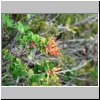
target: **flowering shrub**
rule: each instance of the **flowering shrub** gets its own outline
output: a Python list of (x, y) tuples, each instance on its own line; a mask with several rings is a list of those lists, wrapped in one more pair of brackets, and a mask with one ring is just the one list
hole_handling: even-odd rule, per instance
[[(95, 15), (97, 14), (20, 14), (2, 14), (2, 63), (2, 85), (7, 86), (11, 85), (26, 86), (51, 86), (70, 85), (74, 85), (72, 84), (78, 85), (76, 84), (81, 85), (81, 82), (76, 82), (76, 80), (80, 80), (80, 79), (84, 80), (85, 85), (90, 83), (86, 82), (89, 78), (90, 82), (92, 78), (96, 80), (95, 83), (96, 85), (98, 74), (97, 76), (98, 72), (97, 67), (90, 68), (94, 65), (97, 66), (97, 43), (91, 41), (95, 40), (94, 39), (95, 34), (93, 33), (97, 33), (97, 22), (95, 21), (97, 17)], [(88, 20), (93, 20), (91, 23), (87, 23), (89, 22)], [(90, 59), (95, 59), (95, 63)], [(93, 15), (92, 17), (88, 17), (89, 15)], [(84, 21), (86, 23), (86, 20), (87, 22), (85, 26)], [(83, 19), (86, 18), (87, 16), (87, 19)], [(88, 34), (84, 34), (87, 33), (88, 31)], [(94, 44), (95, 43), (95, 45), (91, 45)], [(60, 42), (63, 41), (62, 43)]]

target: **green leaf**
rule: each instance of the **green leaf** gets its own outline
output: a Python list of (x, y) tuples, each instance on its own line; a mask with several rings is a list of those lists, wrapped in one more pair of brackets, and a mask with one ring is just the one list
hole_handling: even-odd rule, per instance
[(41, 45), (45, 45), (47, 42), (46, 38), (41, 37), (43, 38), (41, 38), (40, 36), (41, 41)]
[(22, 23), (20, 22), (18, 22), (18, 25), (20, 28), (24, 27)]
[(29, 30), (31, 28), (28, 26), (24, 26), (24, 28), (25, 32)]
[(25, 41), (28, 41), (28, 36), (23, 36), (23, 40)]
[(54, 68), (54, 64), (50, 63), (50, 69), (53, 69)]
[(19, 41), (21, 38), (21, 34), (17, 34), (16, 37), (16, 41)]
[(27, 35), (31, 40), (31, 38), (33, 34), (33, 32), (29, 31), (26, 33), (29, 35)]
[(66, 26), (67, 31), (74, 33), (76, 33), (76, 32), (72, 27)]
[(25, 33), (23, 26), (20, 30), (20, 33), (25, 34)]
[(6, 55), (8, 56), (6, 56), (9, 61), (15, 60), (13, 55), (9, 54)]
[(43, 73), (39, 75), (39, 79), (43, 79), (44, 78), (46, 74), (44, 73)]
[(23, 70), (21, 73), (21, 77), (27, 77), (29, 75), (27, 71)]
[(31, 16), (31, 14), (27, 14), (27, 15), (28, 20)]
[(2, 15), (3, 19), (3, 24), (6, 25), (7, 25), (7, 27), (13, 28), (14, 24), (13, 26), (13, 22), (10, 18), (9, 15), (4, 14)]
[(91, 71), (91, 76), (94, 77), (98, 77), (98, 70), (97, 66), (92, 68), (91, 67), (90, 73)]
[(20, 33), (25, 34), (25, 26), (20, 22), (19, 21), (17, 26), (16, 24), (17, 31), (18, 30)]
[(67, 25), (70, 25), (71, 23), (71, 17), (68, 17), (67, 20)]
[(12, 28), (13, 27), (12, 20), (9, 20), (8, 18), (7, 22), (7, 26)]
[(38, 73), (39, 67), (41, 66), (37, 65), (34, 65), (34, 73)]
[(34, 82), (38, 82), (39, 80), (39, 75), (37, 74), (33, 74), (31, 77), (31, 81)]
[(32, 69), (29, 69), (28, 72), (30, 76), (34, 74), (32, 73), (34, 73)]
[(34, 42), (35, 41), (37, 40), (37, 36), (33, 34), (31, 38)]
[(48, 82), (43, 82), (42, 85), (44, 86), (48, 86)]
[(44, 66), (45, 71), (49, 70), (49, 67), (48, 66)]
[(31, 60), (33, 59), (32, 55), (32, 51), (29, 56), (28, 54), (28, 59)]

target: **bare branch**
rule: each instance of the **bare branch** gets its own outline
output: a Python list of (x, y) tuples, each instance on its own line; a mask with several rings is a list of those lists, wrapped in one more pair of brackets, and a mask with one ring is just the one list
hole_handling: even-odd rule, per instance
[[(93, 60), (91, 59), (89, 60), (83, 64), (84, 63), (79, 63), (81, 64), (77, 66), (79, 67), (75, 67), (70, 70), (71, 71), (80, 70), (78, 69), (82, 68), (88, 64), (86, 63), (88, 63)], [(64, 73), (69, 72), (69, 70), (66, 70), (57, 72), (59, 74), (60, 73)]]

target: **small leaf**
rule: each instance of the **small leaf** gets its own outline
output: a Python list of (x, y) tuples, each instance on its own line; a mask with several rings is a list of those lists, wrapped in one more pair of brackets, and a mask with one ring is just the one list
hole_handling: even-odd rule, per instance
[(45, 73), (43, 73), (39, 75), (39, 79), (43, 79), (45, 77)]
[(23, 26), (20, 30), (20, 33), (25, 34), (25, 33)]
[(12, 21), (8, 19), (7, 22), (7, 26), (12, 28), (13, 26)]
[(44, 66), (45, 71), (49, 70), (48, 66)]
[(30, 29), (29, 26), (24, 26), (24, 28), (25, 32), (29, 30)]
[(53, 69), (54, 68), (54, 64), (50, 63), (50, 69)]
[(48, 83), (47, 82), (43, 82), (42, 85), (44, 86), (48, 86)]
[(33, 75), (33, 70), (31, 68), (28, 72), (30, 76)]
[(27, 15), (28, 20), (31, 16), (31, 14), (27, 14)]
[(33, 59), (32, 54), (31, 52), (29, 56), (28, 54), (28, 59), (31, 60)]
[(38, 82), (39, 80), (39, 75), (37, 74), (33, 74), (31, 78), (31, 81), (34, 82)]
[(28, 37), (27, 36), (23, 36), (23, 40), (26, 41), (28, 40)]
[(32, 40), (35, 41), (37, 40), (37, 36), (33, 34), (31, 37)]
[(20, 22), (18, 22), (18, 25), (20, 28), (24, 27), (22, 23)]
[(31, 38), (33, 34), (33, 32), (29, 31), (28, 32), (28, 37)]
[(67, 25), (70, 25), (71, 23), (71, 17), (68, 17), (67, 20)]
[(42, 46), (43, 45), (47, 44), (47, 42), (46, 38), (40, 38), (41, 42)]
[(34, 65), (34, 73), (38, 73), (38, 71), (40, 67), (39, 65)]
[(17, 63), (18, 62), (22, 62), (21, 61), (19, 58), (16, 58)]
[(21, 36), (21, 34), (17, 34), (16, 37), (16, 41), (20, 40)]

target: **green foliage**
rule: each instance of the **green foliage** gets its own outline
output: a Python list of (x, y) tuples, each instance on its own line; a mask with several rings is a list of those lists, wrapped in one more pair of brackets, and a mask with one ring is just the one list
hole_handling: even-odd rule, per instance
[[(39, 46), (42, 47), (40, 46), (44, 47), (47, 43), (47, 42), (46, 38), (45, 38), (33, 33), (34, 32), (30, 31), (28, 26), (24, 26), (23, 24), (19, 22), (18, 25), (17, 27), (16, 25), (16, 29), (18, 29), (19, 33), (18, 35), (17, 33), (16, 40), (19, 41), (20, 41), (23, 46), (24, 46), (30, 42), (30, 41), (34, 41), (35, 45)], [(41, 48), (40, 47), (40, 49), (41, 49)]]
[(9, 15), (5, 14), (3, 14), (2, 17), (3, 21), (3, 25), (7, 26), (5, 27), (13, 28), (13, 22), (10, 18)]
[[(3, 37), (5, 40), (9, 39), (9, 38), (11, 34), (12, 31), (13, 33), (14, 26), (15, 26), (13, 21), (8, 14), (2, 14), (2, 25), (3, 29), (2, 29), (4, 32)], [(3, 44), (4, 45), (7, 43)]]
[[(49, 77), (47, 76), (46, 71), (50, 69), (51, 71), (54, 67), (54, 64), (51, 62), (47, 60), (42, 62), (41, 65), (42, 66), (35, 64), (33, 68), (34, 69), (30, 69), (22, 63), (21, 59), (13, 56), (11, 53), (10, 55), (7, 49), (3, 49), (3, 52), (4, 58), (8, 60), (9, 61), (11, 62), (7, 65), (7, 67), (9, 70), (10, 74), (12, 74), (14, 80), (17, 80), (18, 77), (22, 78), (26, 78), (26, 81), (28, 81), (28, 84), (31, 85), (40, 85), (44, 86), (53, 85), (51, 81), (54, 79), (56, 80), (54, 81), (58, 81), (57, 84), (60, 84), (58, 79), (57, 76), (53, 75), (52, 75)], [(6, 83), (5, 81), (5, 85), (7, 85)]]
[(20, 22), (18, 22), (18, 26), (17, 24), (15, 28), (21, 33), (19, 34), (26, 34), (27, 32), (27, 30), (28, 32), (30, 28), (28, 27), (30, 26), (26, 26), (24, 25)]
[(95, 66), (94, 67), (90, 69), (90, 75), (91, 73), (90, 77), (97, 77), (98, 79), (98, 68), (99, 67)]
[(7, 66), (9, 69), (10, 73), (12, 73), (14, 79), (16, 80), (18, 76), (21, 77), (25, 76), (23, 77), (27, 76), (26, 67), (27, 66), (23, 65), (20, 59), (15, 57), (11, 54), (8, 53), (7, 50), (3, 50), (5, 54), (6, 55), (4, 55), (7, 60), (10, 61), (10, 65), (9, 63)]
[(67, 25), (69, 25), (71, 24), (71, 17), (68, 17), (67, 20), (66, 24), (67, 22)]
[[(45, 82), (44, 84), (43, 80), (45, 77), (45, 73), (41, 73), (43, 74), (34, 74), (30, 77), (29, 81), (31, 84), (32, 85), (36, 84), (39, 85), (45, 85)], [(47, 85), (48, 85), (48, 84), (47, 83)]]

